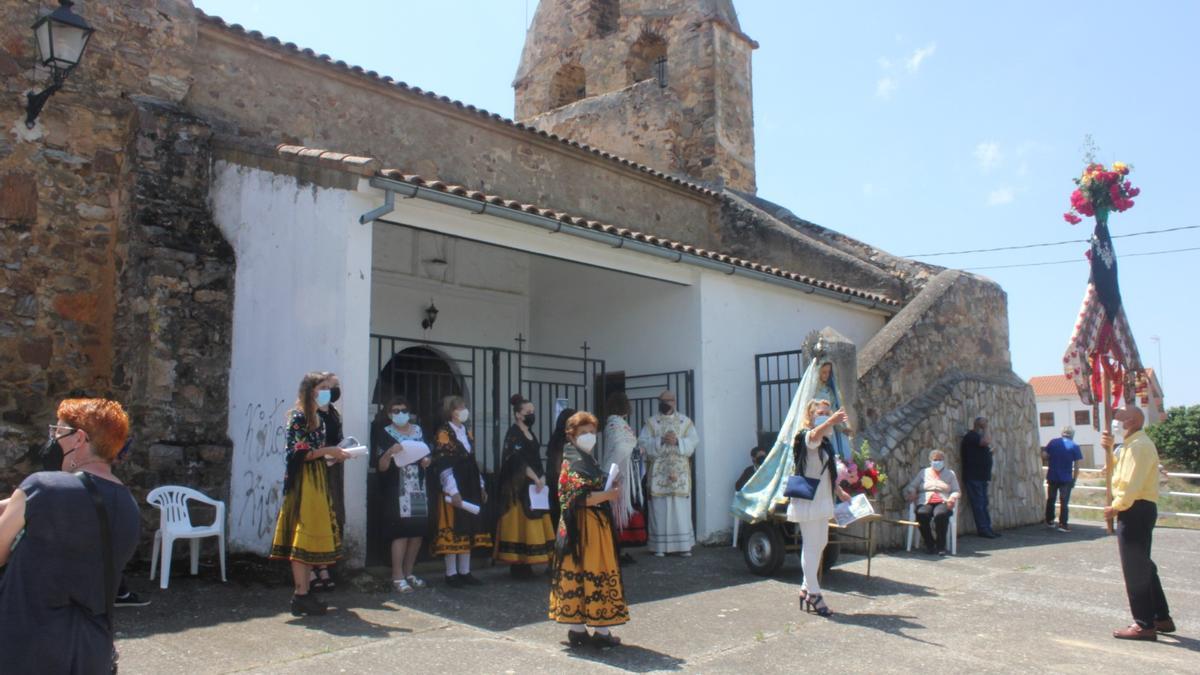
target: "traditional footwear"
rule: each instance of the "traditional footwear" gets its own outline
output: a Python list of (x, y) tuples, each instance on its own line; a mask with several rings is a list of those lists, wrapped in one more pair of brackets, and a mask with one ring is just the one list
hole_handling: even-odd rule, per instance
[(394, 579), (393, 582), (394, 589), (399, 593), (410, 593), (414, 591), (414, 589), (406, 579)]
[(460, 578), (460, 575), (447, 575), (445, 578), (445, 583), (448, 587), (455, 588), (461, 588), (464, 584)]
[(806, 611), (811, 611), (824, 618), (833, 617), (833, 613), (825, 603), (821, 594), (809, 594), (805, 601), (807, 607)]
[(1154, 621), (1154, 628), (1157, 633), (1173, 633), (1176, 631), (1176, 627), (1172, 619), (1168, 617), (1169, 618)]
[(461, 584), (465, 585), (469, 585), (476, 586), (483, 585), (483, 582), (474, 577), (472, 574), (469, 573), (465, 574), (461, 574), (457, 575), (459, 579)]
[(428, 585), (424, 580), (411, 574), (406, 577), (406, 580), (410, 586), (416, 589), (424, 588)]
[(320, 592), (326, 590), (325, 583), (317, 574), (315, 570), (310, 571), (309, 582), (309, 588), (310, 592)]
[(607, 649), (612, 648), (621, 644), (621, 639), (610, 633), (606, 634), (594, 633), (591, 637), (591, 642), (593, 646), (602, 649)]
[(568, 642), (571, 647), (578, 647), (586, 645), (589, 642), (591, 637), (586, 630), (580, 631), (568, 631)]
[(1131, 640), (1156, 641), (1157, 637), (1157, 633), (1155, 627), (1144, 628), (1136, 623), (1134, 623), (1123, 629), (1118, 629), (1113, 632), (1113, 637), (1118, 639)]
[(301, 595), (293, 595), (290, 610), (293, 616), (312, 615), (325, 615), (327, 611), (327, 606), (314, 597), (312, 593)]

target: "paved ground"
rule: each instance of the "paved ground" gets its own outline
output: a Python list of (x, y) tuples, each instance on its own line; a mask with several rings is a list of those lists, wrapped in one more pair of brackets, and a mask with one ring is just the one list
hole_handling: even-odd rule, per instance
[[(141, 578), (133, 586), (155, 601), (148, 608), (119, 610), (118, 631), (123, 673), (333, 673), (518, 673), (691, 671), (708, 673), (949, 671), (1088, 673), (1100, 668), (1144, 673), (1199, 672), (1200, 655), (1200, 531), (1156, 530), (1155, 556), (1180, 632), (1153, 643), (1128, 643), (1109, 638), (1111, 630), (1129, 622), (1114, 540), (1098, 527), (1080, 523), (1071, 535), (1035, 527), (1006, 532), (1002, 540), (960, 539), (958, 556), (944, 559), (902, 552), (875, 557), (870, 579), (863, 558), (844, 559), (825, 579), (828, 601), (837, 614), (831, 621), (798, 612), (796, 597), (800, 566), (793, 555), (775, 580), (749, 575), (738, 552), (730, 548), (700, 549), (692, 559), (639, 557), (625, 574), (633, 621), (616, 631), (627, 644), (610, 651), (568, 649), (563, 628), (545, 620), (547, 589), (544, 580), (513, 582), (502, 568), (476, 570), (487, 585), (471, 590), (446, 589), (440, 583), (408, 596), (343, 588), (328, 596), (336, 609), (327, 617), (293, 618), (287, 611), (290, 589), (255, 582), (219, 584), (206, 569), (198, 579), (177, 577), (165, 593)], [(427, 579), (441, 578), (434, 567), (427, 568)]]

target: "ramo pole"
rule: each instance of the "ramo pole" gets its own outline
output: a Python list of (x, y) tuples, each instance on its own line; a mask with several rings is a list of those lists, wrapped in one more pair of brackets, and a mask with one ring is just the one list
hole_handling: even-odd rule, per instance
[[(1104, 432), (1111, 435), (1112, 428), (1113, 408), (1111, 389), (1108, 372), (1104, 365), (1100, 363), (1104, 414)], [(1105, 447), (1105, 471), (1106, 491), (1105, 506), (1111, 506), (1113, 501), (1112, 482), (1112, 477), (1114, 466), (1114, 454), (1111, 447)], [(1114, 533), (1114, 525), (1113, 518), (1106, 516), (1106, 532), (1110, 534)]]

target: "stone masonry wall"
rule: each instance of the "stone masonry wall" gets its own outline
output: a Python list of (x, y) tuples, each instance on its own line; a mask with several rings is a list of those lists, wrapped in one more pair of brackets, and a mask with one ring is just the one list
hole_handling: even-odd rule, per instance
[[(904, 517), (907, 507), (900, 491), (920, 467), (928, 466), (927, 451), (936, 448), (946, 451), (949, 465), (961, 474), (959, 443), (977, 415), (988, 417), (994, 441), (994, 462), (990, 512), (997, 528), (1034, 523), (1041, 517), (1041, 475), (1035, 401), (1031, 388), (1010, 370), (1006, 294), (993, 282), (958, 271), (944, 271), (937, 276), (859, 352), (858, 417), (863, 428), (861, 436), (881, 458), (890, 479), (881, 496), (886, 517)], [(972, 531), (975, 524), (965, 501), (959, 517), (959, 531)], [(886, 544), (899, 545), (904, 534), (902, 528), (885, 528)]]

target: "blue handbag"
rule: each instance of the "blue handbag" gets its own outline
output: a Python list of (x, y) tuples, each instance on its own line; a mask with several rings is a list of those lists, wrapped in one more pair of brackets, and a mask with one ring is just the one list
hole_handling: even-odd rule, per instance
[(817, 489), (820, 484), (820, 479), (807, 477), (800, 475), (793, 475), (788, 478), (784, 493), (785, 497), (802, 499), (807, 500), (813, 500)]

